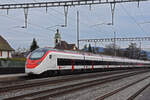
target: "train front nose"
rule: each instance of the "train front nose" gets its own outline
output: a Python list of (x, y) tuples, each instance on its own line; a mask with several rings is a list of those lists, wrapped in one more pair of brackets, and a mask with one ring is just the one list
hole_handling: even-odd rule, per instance
[(38, 74), (37, 71), (39, 64), (40, 66), (41, 60), (32, 60), (28, 59), (26, 63), (26, 66), (25, 71), (28, 75), (31, 74)]
[(25, 69), (26, 73), (36, 73), (37, 69), (40, 69), (38, 67), (41, 63), (45, 57), (46, 53), (46, 51), (42, 49), (37, 49), (31, 53), (27, 59), (26, 64), (26, 71)]
[(40, 66), (41, 60), (27, 60), (26, 67), (27, 68), (31, 69), (37, 67), (39, 64)]
[(42, 61), (46, 52), (45, 50), (41, 49), (37, 49), (31, 53), (27, 60), (26, 67), (29, 68), (34, 68), (39, 65)]

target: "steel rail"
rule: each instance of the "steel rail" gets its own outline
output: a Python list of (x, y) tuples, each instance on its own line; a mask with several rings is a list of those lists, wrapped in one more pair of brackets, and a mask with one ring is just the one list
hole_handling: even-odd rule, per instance
[[(37, 100), (46, 99), (50, 97), (52, 98), (60, 96), (73, 92), (81, 90), (87, 88), (103, 84), (114, 81), (124, 78), (132, 76), (139, 74), (145, 73), (146, 72), (150, 72), (148, 71), (139, 71), (141, 72), (136, 72), (120, 75), (112, 76), (107, 78), (99, 79), (94, 80), (80, 83), (78, 83), (70, 85), (62, 86), (46, 90), (42, 91), (38, 91), (33, 93), (30, 93), (18, 96), (7, 98), (3, 99), (6, 100), (18, 100), (22, 99), (26, 97), (30, 98), (30, 100)], [(46, 94), (46, 95), (35, 97), (32, 96), (36, 96), (40, 94)]]
[[(117, 89), (106, 94), (97, 98), (96, 100), (104, 100), (104, 99), (109, 97), (127, 88), (140, 82), (146, 79), (150, 78), (150, 76), (146, 76), (148, 77), (143, 78), (132, 83)], [(131, 97), (129, 98), (131, 99), (126, 99), (129, 100), (134, 100), (132, 98), (135, 96)], [(143, 88), (142, 87), (142, 89), (143, 89)], [(139, 92), (138, 91), (138, 93), (139, 93)]]
[(150, 83), (146, 85), (134, 94), (127, 99), (128, 100), (133, 100), (134, 99), (142, 92), (147, 88), (150, 86)]
[(96, 77), (109, 75), (123, 73), (128, 72), (128, 70), (123, 71), (125, 70), (121, 71), (116, 71), (118, 72), (114, 71), (116, 72), (103, 73), (99, 73), (89, 76), (90, 75), (84, 76), (78, 76), (61, 79), (57, 80), (58, 79), (52, 80), (47, 80), (47, 78), (44, 82), (44, 80), (40, 81), (37, 82), (37, 81), (29, 83), (12, 85), (8, 86), (4, 86), (0, 87), (0, 93), (14, 91), (12, 90), (21, 89), (33, 87), (44, 85), (56, 84), (57, 83), (66, 82), (67, 81), (68, 82), (74, 80), (84, 79)]

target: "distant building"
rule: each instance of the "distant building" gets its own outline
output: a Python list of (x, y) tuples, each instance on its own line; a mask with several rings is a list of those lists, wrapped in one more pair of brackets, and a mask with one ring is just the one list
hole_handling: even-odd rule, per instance
[(0, 58), (11, 58), (12, 57), (12, 53), (14, 50), (2, 36), (0, 34)]
[(54, 41), (56, 50), (57, 49), (70, 50), (78, 50), (78, 48), (74, 45), (76, 44), (69, 44), (65, 41), (63, 41), (61, 40), (61, 36), (58, 29), (57, 28), (57, 32), (55, 34)]
[(61, 36), (58, 29), (57, 30), (57, 31), (54, 38), (55, 47), (57, 47), (61, 45)]

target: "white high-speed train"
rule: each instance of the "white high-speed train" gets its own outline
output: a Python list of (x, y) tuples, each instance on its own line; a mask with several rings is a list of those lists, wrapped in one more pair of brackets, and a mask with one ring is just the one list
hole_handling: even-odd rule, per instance
[(53, 72), (60, 71), (67, 71), (67, 70), (72, 72), (76, 70), (85, 70), (90, 69), (91, 71), (100, 68), (114, 68), (121, 67), (119, 68), (130, 67), (149, 67), (150, 65), (150, 61), (146, 61), (140, 60), (130, 59), (118, 57), (109, 56), (103, 55), (79, 52), (63, 50), (60, 50), (48, 48), (40, 48), (33, 51), (33, 52), (28, 55), (25, 68), (25, 72), (28, 74), (37, 74), (35, 75), (46, 73), (48, 74)]

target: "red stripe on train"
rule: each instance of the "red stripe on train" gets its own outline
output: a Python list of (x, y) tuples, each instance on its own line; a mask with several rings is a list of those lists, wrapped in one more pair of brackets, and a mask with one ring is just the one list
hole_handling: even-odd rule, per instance
[(29, 59), (31, 55), (28, 57), (26, 67), (30, 69), (32, 69), (38, 66), (46, 57), (48, 55), (50, 51), (46, 52), (46, 53), (41, 59), (35, 60), (31, 60)]

